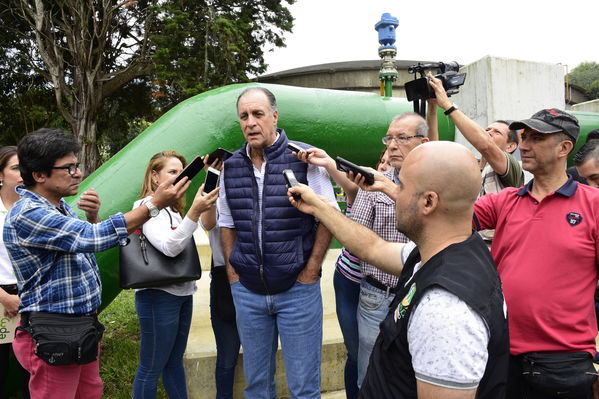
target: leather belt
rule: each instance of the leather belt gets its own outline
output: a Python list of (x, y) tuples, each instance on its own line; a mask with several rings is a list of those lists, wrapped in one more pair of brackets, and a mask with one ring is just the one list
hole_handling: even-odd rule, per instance
[(8, 293), (13, 295), (17, 293), (17, 285), (15, 284), (11, 284), (7, 285), (0, 285), (0, 287)]
[(388, 296), (390, 292), (390, 291), (394, 291), (396, 287), (392, 287), (388, 286), (369, 275), (364, 278), (366, 282), (378, 289), (382, 291), (386, 291)]

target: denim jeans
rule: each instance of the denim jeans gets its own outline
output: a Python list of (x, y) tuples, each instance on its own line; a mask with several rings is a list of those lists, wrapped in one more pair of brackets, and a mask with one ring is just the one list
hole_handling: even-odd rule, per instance
[(191, 322), (193, 303), (192, 296), (176, 296), (157, 289), (147, 289), (136, 292), (135, 296), (136, 308), (140, 325), (140, 359), (133, 385), (133, 398), (138, 399), (156, 398), (157, 381), (161, 374), (164, 387), (170, 399), (180, 399), (187, 398), (186, 382), (183, 361), (183, 356), (186, 346)]
[(246, 288), (238, 282), (231, 285), (236, 310), (237, 324), (243, 351), (244, 372), (247, 383), (243, 397), (250, 399), (274, 399), (276, 395), (274, 376), (276, 368), (277, 337), (280, 336), (283, 357), (290, 396), (295, 399), (320, 398), (322, 331), (322, 300), (319, 281), (313, 284), (304, 284), (297, 282), (286, 291), (272, 295), (262, 295), (254, 293)]
[(336, 301), (336, 310), (337, 316), (344, 340), (347, 351), (347, 358), (344, 371), (344, 378), (346, 394), (346, 399), (354, 399), (358, 397), (358, 384), (357, 364), (359, 341), (357, 315), (357, 311), (360, 294), (360, 284), (349, 279), (337, 270), (335, 270), (333, 282)]
[(380, 331), (380, 324), (388, 314), (389, 307), (394, 298), (392, 291), (388, 293), (377, 288), (362, 279), (360, 290), (360, 299), (357, 312), (359, 339), (358, 360), (358, 386), (361, 387), (364, 378), (369, 364), (369, 359), (375, 343)]
[(211, 281), (210, 290), (210, 311), (212, 328), (215, 336), (217, 351), (215, 374), (216, 390), (216, 399), (233, 399), (233, 390), (235, 367), (237, 363), (240, 347), (240, 341), (236, 322), (231, 322), (225, 321), (218, 317), (214, 309), (214, 302), (217, 298), (214, 294), (214, 286)]

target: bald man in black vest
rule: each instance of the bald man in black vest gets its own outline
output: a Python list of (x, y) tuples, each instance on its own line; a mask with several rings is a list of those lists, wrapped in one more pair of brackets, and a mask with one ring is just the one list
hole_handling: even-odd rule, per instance
[[(473, 204), (480, 190), (481, 178), (477, 163), (472, 153), (460, 144), (448, 142), (431, 142), (417, 147), (406, 157), (396, 185), (379, 174), (375, 174), (375, 184), (367, 189), (384, 192), (396, 201), (397, 228), (414, 242), (406, 244), (387, 242), (368, 229), (331, 210), (329, 204), (304, 185), (289, 189), (291, 203), (299, 209), (318, 218), (348, 250), (385, 271), (400, 276), (396, 297), (381, 328), (360, 393), (360, 398), (504, 398), (507, 376), (509, 343), (504, 298), (494, 262), (480, 236), (472, 233)], [(293, 200), (292, 193), (301, 193), (301, 200)]]

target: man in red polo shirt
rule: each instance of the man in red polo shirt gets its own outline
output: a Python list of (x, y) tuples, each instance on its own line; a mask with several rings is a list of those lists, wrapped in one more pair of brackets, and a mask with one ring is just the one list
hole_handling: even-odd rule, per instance
[(475, 203), (475, 223), (478, 229), (496, 229), (492, 252), (502, 283), (508, 310), (510, 341), (510, 369), (507, 398), (592, 398), (591, 387), (596, 377), (592, 361), (595, 351), (597, 328), (594, 317), (593, 295), (597, 284), (599, 256), (597, 244), (599, 237), (599, 190), (579, 184), (568, 177), (565, 170), (567, 157), (573, 148), (579, 133), (578, 119), (559, 109), (546, 109), (536, 113), (529, 119), (512, 123), (509, 129), (523, 129), (521, 151), (523, 168), (534, 175), (534, 180), (521, 188), (508, 188), (497, 194), (488, 194)]

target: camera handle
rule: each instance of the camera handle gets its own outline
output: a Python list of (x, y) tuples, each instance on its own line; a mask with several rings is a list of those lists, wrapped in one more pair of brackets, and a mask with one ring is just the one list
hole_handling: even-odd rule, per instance
[[(416, 74), (420, 74), (420, 78), (425, 78), (425, 70), (432, 68), (440, 68), (443, 63), (435, 63), (423, 64), (419, 63), (416, 65), (411, 66), (407, 69), (409, 73), (414, 75), (414, 80), (418, 79)], [(413, 106), (414, 112), (420, 115), (426, 119), (426, 100), (422, 99), (414, 99), (413, 102)]]
[(413, 106), (414, 112), (420, 115), (424, 118), (426, 119), (426, 108), (427, 104), (426, 100), (422, 99), (415, 99), (413, 102)]

